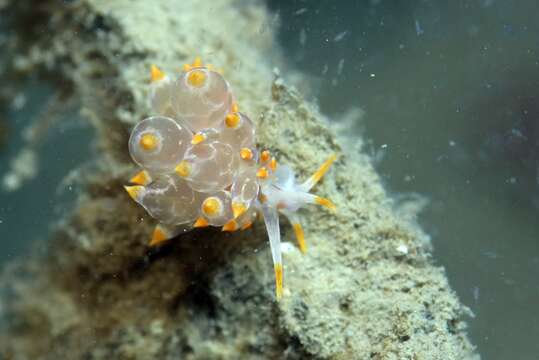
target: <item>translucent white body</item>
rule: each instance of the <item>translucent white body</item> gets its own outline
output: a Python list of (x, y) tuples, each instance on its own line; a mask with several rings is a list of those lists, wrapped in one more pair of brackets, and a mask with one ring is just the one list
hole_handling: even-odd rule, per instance
[(175, 175), (163, 175), (139, 192), (136, 201), (143, 206), (150, 215), (161, 222), (166, 224), (175, 225), (193, 222), (198, 216), (198, 211), (202, 198), (191, 189), (184, 180)]
[(220, 136), (219, 138), (221, 141), (231, 145), (235, 149), (239, 151), (242, 148), (249, 148), (254, 147), (255, 143), (255, 127), (252, 121), (245, 115), (241, 113), (237, 113), (239, 120), (238, 124), (233, 127), (227, 126), (225, 122), (225, 124), (220, 132)]
[[(158, 173), (168, 173), (173, 172), (176, 166), (182, 159), (190, 143), (192, 136), (191, 132), (171, 118), (160, 116), (153, 116), (145, 119), (138, 123), (132, 131), (129, 141), (129, 151), (132, 158), (137, 164), (150, 171)], [(144, 137), (150, 137), (148, 145), (144, 146)]]
[(236, 171), (239, 164), (239, 157), (229, 145), (216, 141), (212, 141), (190, 146), (186, 151), (184, 159), (190, 166), (189, 173), (185, 178), (193, 189), (200, 192), (212, 192), (222, 190), (231, 185)]
[(260, 187), (258, 180), (256, 176), (256, 168), (249, 168), (237, 175), (231, 188), (232, 202), (240, 204), (248, 208), (251, 206), (252, 202), (256, 200), (258, 196)]
[[(175, 82), (172, 88), (171, 95), (171, 100), (172, 106), (177, 116), (191, 125), (193, 131), (196, 132), (206, 128), (217, 128), (223, 122), (225, 117), (230, 111), (232, 104), (232, 94), (228, 84), (224, 78), (217, 72), (211, 71), (206, 68), (194, 68), (182, 74)], [(190, 78), (194, 72), (200, 72), (200, 77), (205, 79), (197, 86), (193, 85)]]

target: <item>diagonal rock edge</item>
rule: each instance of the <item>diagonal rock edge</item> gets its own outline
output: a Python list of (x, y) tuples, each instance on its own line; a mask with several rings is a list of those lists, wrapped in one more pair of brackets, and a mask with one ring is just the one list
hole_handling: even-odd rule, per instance
[[(69, 82), (82, 102), (81, 111), (97, 130), (97, 142), (102, 155), (96, 162), (101, 171), (83, 174), (88, 184), (71, 217), (62, 221), (53, 236), (46, 256), (35, 256), (10, 265), (2, 275), (2, 287), (8, 301), (0, 311), (9, 322), (0, 340), (0, 354), (7, 358), (87, 358), (148, 358), (152, 357), (233, 358), (310, 358), (361, 359), (422, 358), (466, 359), (476, 356), (466, 336), (463, 318), (469, 312), (458, 300), (448, 284), (443, 269), (432, 264), (428, 238), (417, 226), (397, 216), (366, 154), (344, 151), (316, 108), (272, 73), (270, 64), (279, 64), (282, 57), (275, 48), (273, 20), (262, 4), (225, 0), (206, 2), (166, 0), (161, 2), (88, 0), (62, 4), (48, 0), (30, 8), (30, 2), (13, 2), (8, 10), (16, 25), (36, 34), (18, 39), (16, 47), (21, 52), (13, 58), (11, 71), (24, 75), (36, 71)], [(282, 162), (289, 163), (305, 177), (333, 152), (341, 158), (316, 192), (332, 198), (340, 209), (335, 216), (315, 207), (302, 213), (310, 252), (304, 257), (294, 247), (285, 254), (285, 284), (288, 294), (280, 305), (273, 302), (273, 276), (263, 227), (230, 236), (214, 231), (192, 232), (153, 252), (145, 246), (153, 223), (122, 192), (121, 184), (132, 171), (126, 148), (129, 126), (148, 114), (147, 93), (147, 68), (154, 62), (173, 72), (198, 53), (224, 68), (243, 109), (257, 119), (259, 144), (274, 151)], [(291, 227), (283, 223), (283, 239), (293, 242)]]

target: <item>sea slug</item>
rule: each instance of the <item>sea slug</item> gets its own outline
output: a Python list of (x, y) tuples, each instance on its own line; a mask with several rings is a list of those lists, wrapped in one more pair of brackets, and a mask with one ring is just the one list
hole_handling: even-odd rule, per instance
[(262, 216), (268, 233), (274, 266), (277, 300), (283, 295), (283, 272), (280, 243), (279, 212), (291, 221), (301, 252), (306, 252), (305, 236), (296, 211), (306, 204), (319, 204), (333, 210), (335, 206), (327, 199), (310, 193), (311, 188), (321, 179), (335, 159), (334, 154), (305, 182), (297, 183), (293, 170), (286, 165), (278, 165), (276, 160), (268, 150), (257, 151), (255, 137), (255, 125), (248, 116), (240, 111), (230, 86), (223, 76), (210, 65), (203, 65), (199, 57), (191, 64), (186, 64), (182, 73), (176, 78), (169, 77), (153, 64), (151, 68), (151, 105), (156, 114), (139, 122), (132, 131), (129, 141), (129, 151), (132, 159), (143, 169), (129, 180), (132, 185), (124, 186), (131, 198), (143, 207), (153, 217), (159, 221), (152, 236), (149, 246), (155, 246), (189, 229), (210, 226), (221, 227), (224, 232), (248, 229), (258, 216)]

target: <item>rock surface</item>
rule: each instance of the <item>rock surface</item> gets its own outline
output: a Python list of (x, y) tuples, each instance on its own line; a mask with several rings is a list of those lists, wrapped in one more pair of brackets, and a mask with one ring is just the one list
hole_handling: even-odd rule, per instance
[[(97, 142), (102, 155), (97, 161), (99, 171), (80, 171), (88, 184), (72, 214), (58, 225), (50, 240), (45, 255), (33, 255), (6, 266), (1, 277), (0, 357), (7, 359), (231, 359), (246, 358), (305, 359), (464, 359), (477, 357), (466, 335), (464, 317), (470, 314), (450, 288), (443, 269), (432, 264), (428, 236), (395, 210), (366, 154), (343, 151), (323, 116), (271, 70), (282, 60), (274, 40), (274, 20), (261, 3), (230, 0), (197, 1), (193, 0), (131, 1), (80, 0), (69, 2), (43, 1), (38, 3), (27, 1), (0, 2), (18, 35), (10, 70), (24, 75), (36, 71), (65, 87), (67, 82), (82, 103), (82, 113), (97, 130)], [(272, 264), (263, 224), (246, 231), (226, 235), (217, 230), (190, 231), (157, 250), (146, 247), (154, 222), (126, 196), (121, 185), (134, 170), (126, 149), (130, 126), (147, 115), (148, 69), (153, 62), (168, 72), (178, 71), (183, 63), (191, 61), (196, 54), (224, 69), (243, 110), (256, 121), (259, 145), (271, 149), (282, 163), (288, 163), (306, 178), (332, 152), (340, 158), (315, 192), (333, 200), (339, 208), (335, 215), (314, 207), (301, 214), (309, 249), (304, 256), (292, 244), (285, 253), (285, 296), (279, 304), (274, 301)], [(284, 240), (295, 244), (290, 226), (282, 223)]]

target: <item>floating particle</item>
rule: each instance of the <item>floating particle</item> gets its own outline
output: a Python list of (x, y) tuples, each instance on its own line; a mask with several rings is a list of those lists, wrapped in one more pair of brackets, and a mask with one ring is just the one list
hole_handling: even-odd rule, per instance
[(326, 64), (324, 64), (321, 74), (324, 75), (326, 75), (329, 69), (329, 66)]
[(480, 293), (479, 287), (475, 286), (474, 286), (472, 290), (472, 292), (475, 303), (478, 303), (479, 299)]
[(305, 46), (306, 42), (307, 36), (306, 32), (304, 28), (303, 27), (300, 31), (299, 38), (299, 42), (301, 46)]
[(344, 38), (348, 33), (348, 31), (344, 31), (340, 33), (335, 36), (333, 40), (335, 42), (339, 42), (344, 39)]
[(344, 59), (345, 58), (341, 59), (340, 60), (337, 67), (337, 74), (340, 75), (341, 75), (343, 70), (345, 61)]
[(418, 20), (415, 20), (415, 26), (416, 34), (419, 36), (423, 34), (424, 32), (424, 30), (422, 29), (420, 24)]

